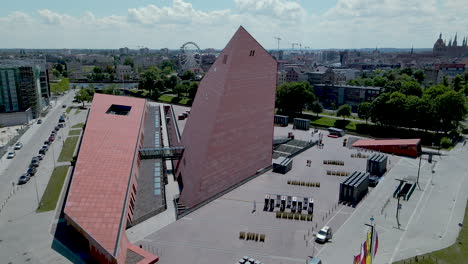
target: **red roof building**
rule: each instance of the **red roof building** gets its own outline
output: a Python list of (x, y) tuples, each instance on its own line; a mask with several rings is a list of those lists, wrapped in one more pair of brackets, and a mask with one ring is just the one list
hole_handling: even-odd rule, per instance
[(413, 157), (417, 157), (421, 152), (421, 148), (420, 139), (381, 139), (383, 140), (377, 139), (365, 139), (363, 140), (359, 140), (353, 143), (352, 146), (355, 147), (370, 149), (382, 152)]
[(184, 206), (193, 207), (255, 174), (258, 170), (270, 166), (272, 161), (273, 123), (277, 68), (277, 63), (265, 49), (241, 26), (226, 46), (201, 82), (199, 87), (188, 119), (184, 129), (181, 142), (185, 149), (182, 157), (178, 164), (176, 174), (181, 191), (180, 200)]
[(66, 220), (89, 241), (90, 255), (100, 263), (124, 263), (128, 249), (144, 257), (143, 263), (153, 263), (157, 261), (157, 257), (131, 244), (126, 237), (125, 229), (128, 221), (132, 221), (136, 190), (136, 182), (140, 162), (138, 152), (143, 140), (143, 127), (147, 106), (145, 100), (128, 97), (99, 94), (95, 94), (87, 122), (76, 165), (69, 189), (64, 212)]

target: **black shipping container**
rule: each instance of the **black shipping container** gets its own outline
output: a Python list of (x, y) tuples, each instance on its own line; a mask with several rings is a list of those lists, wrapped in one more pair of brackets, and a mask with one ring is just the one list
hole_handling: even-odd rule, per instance
[(274, 124), (276, 124), (282, 126), (287, 126), (288, 124), (289, 119), (288, 116), (278, 115), (274, 115)]
[(296, 118), (294, 118), (293, 122), (295, 130), (296, 129), (305, 130), (309, 130), (310, 128), (310, 120), (306, 119)]
[(381, 176), (386, 172), (387, 168), (387, 162), (388, 158), (387, 155), (381, 154), (373, 154), (372, 156), (368, 158), (367, 163), (367, 172), (368, 172), (373, 175)]

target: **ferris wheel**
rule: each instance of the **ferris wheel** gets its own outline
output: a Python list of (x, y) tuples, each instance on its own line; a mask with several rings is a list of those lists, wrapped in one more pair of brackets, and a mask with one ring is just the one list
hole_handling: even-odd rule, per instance
[(199, 47), (196, 43), (192, 42), (187, 42), (182, 45), (180, 49), (179, 62), (180, 67), (182, 71), (186, 71), (187, 70), (196, 68), (200, 68), (201, 56), (201, 51)]

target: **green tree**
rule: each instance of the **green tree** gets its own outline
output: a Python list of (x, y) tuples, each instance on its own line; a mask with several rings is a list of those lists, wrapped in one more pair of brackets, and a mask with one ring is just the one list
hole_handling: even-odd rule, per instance
[(400, 72), (401, 75), (406, 74), (406, 75), (411, 76), (413, 75), (413, 71), (412, 68), (403, 68), (405, 69), (401, 69)]
[(419, 69), (420, 70), (415, 71), (413, 75), (413, 76), (419, 84), (422, 84), (425, 79), (425, 74), (423, 70)]
[(377, 76), (373, 78), (373, 85), (377, 87), (385, 87), (388, 81), (386, 78), (379, 76)]
[(104, 94), (120, 95), (122, 94), (120, 89), (116, 88), (114, 84), (111, 85), (103, 89), (102, 92)]
[(318, 101), (317, 100), (315, 101), (311, 104), (311, 108), (312, 112), (316, 113), (316, 116), (318, 116), (318, 114), (323, 112), (323, 108), (322, 104)]
[(439, 84), (439, 85), (432, 86), (424, 90), (424, 96), (428, 96), (429, 98), (430, 99), (435, 100), (438, 96), (443, 94), (451, 90), (449, 87), (442, 85)]
[(188, 90), (188, 95), (191, 100), (194, 100), (195, 97), (198, 89), (199, 83), (197, 82), (192, 82)]
[(457, 92), (461, 90), (463, 88), (462, 84), (463, 80), (461, 75), (457, 74), (452, 81), (452, 85), (453, 89)]
[(442, 85), (443, 85), (447, 87), (449, 87), (449, 80), (447, 76), (444, 76), (443, 78)]
[(174, 75), (171, 76), (164, 81), (164, 85), (166, 89), (172, 89), (177, 85), (178, 81), (178, 77)]
[(111, 65), (106, 65), (104, 70), (106, 74), (107, 73), (110, 74), (115, 73), (115, 70), (113, 66)]
[(441, 130), (447, 133), (449, 131), (454, 128), (458, 127), (460, 121), (465, 120), (467, 112), (466, 103), (466, 99), (464, 95), (458, 92), (451, 90), (439, 96), (436, 99), (436, 109), (438, 114), (441, 121)]
[(369, 102), (364, 102), (360, 104), (359, 103), (358, 110), (358, 114), (359, 118), (365, 119), (367, 125), (368, 120), (370, 117), (372, 104)]
[(89, 94), (88, 89), (81, 88), (76, 94), (74, 98), (74, 99), (82, 102), (83, 104), (83, 109), (85, 106), (85, 102), (90, 102), (92, 100), (92, 96)]
[(183, 93), (187, 93), (189, 90), (190, 86), (191, 85), (185, 82), (183, 82), (181, 83), (176, 85), (173, 91), (177, 96), (179, 99)]
[(167, 60), (163, 62), (162, 62), (161, 66), (162, 72), (166, 75), (170, 74), (174, 72), (176, 68), (174, 63), (171, 61)]
[(294, 114), (301, 113), (304, 108), (305, 104), (312, 101), (315, 101), (315, 97), (312, 86), (306, 82), (292, 82), (290, 83), (286, 83), (278, 87), (277, 91), (276, 102), (276, 107), (282, 112), (290, 114)]
[(414, 95), (420, 97), (422, 94), (422, 89), (419, 83), (418, 83), (414, 81), (407, 81), (403, 82), (401, 87), (400, 92), (406, 95)]
[(194, 80), (195, 78), (195, 73), (192, 71), (188, 70), (186, 71), (179, 77), (183, 80)]
[(351, 116), (351, 106), (347, 104), (344, 104), (339, 107), (336, 114), (338, 116), (342, 116), (344, 120), (347, 117)]
[(401, 81), (395, 80), (393, 81), (391, 81), (387, 82), (384, 88), (385, 93), (391, 93), (401, 91), (402, 84)]
[(132, 67), (133, 69), (134, 65), (134, 62), (132, 58), (130, 57), (126, 57), (124, 61), (123, 65), (127, 65)]
[(160, 83), (162, 82), (160, 76), (160, 70), (156, 67), (151, 67), (143, 73), (141, 74), (139, 84), (139, 89), (145, 90), (149, 91), (150, 97), (154, 98), (158, 98), (160, 93), (162, 92), (164, 87), (164, 83)]

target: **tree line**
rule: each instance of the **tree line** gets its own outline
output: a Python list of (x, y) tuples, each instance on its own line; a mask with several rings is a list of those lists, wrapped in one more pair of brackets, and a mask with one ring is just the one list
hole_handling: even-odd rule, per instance
[[(467, 113), (467, 105), (466, 94), (468, 90), (468, 73), (463, 76), (457, 75), (450, 84), (447, 78), (441, 85), (424, 86), (424, 71), (407, 68), (401, 70), (379, 71), (375, 73), (365, 75), (348, 83), (352, 85), (362, 85), (383, 87), (382, 92), (373, 102), (362, 102), (358, 108), (358, 115), (367, 121), (369, 120), (381, 126), (416, 128), (426, 130), (448, 132), (457, 128), (461, 121), (465, 120)], [(314, 93), (313, 87), (309, 83), (303, 82), (299, 83), (294, 82), (281, 85), (277, 88), (276, 101), (276, 107), (280, 113), (294, 116), (300, 114), (304, 108), (318, 114), (323, 110)], [(336, 115), (345, 117), (351, 115), (351, 107), (347, 105), (341, 105)]]

